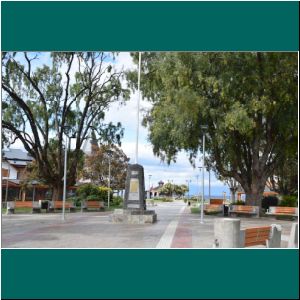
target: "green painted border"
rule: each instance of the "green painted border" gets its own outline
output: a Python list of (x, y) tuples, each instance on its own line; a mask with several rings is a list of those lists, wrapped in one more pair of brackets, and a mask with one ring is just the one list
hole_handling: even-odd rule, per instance
[(201, 298), (214, 299), (298, 299), (299, 291), (298, 282), (299, 278), (298, 267), (299, 261), (298, 250), (132, 250), (2, 250), (2, 298), (34, 298), (65, 298), (83, 299), (122, 298), (133, 299), (144, 298), (151, 299), (155, 298), (172, 299), (197, 299)]
[[(298, 29), (298, 2), (156, 2), (150, 3), (142, 2), (84, 2), (1, 2), (2, 21), (2, 51), (34, 50), (38, 51), (61, 50), (136, 50), (229, 51), (238, 50), (299, 51)], [(235, 298), (272, 298), (279, 299), (283, 298), (296, 299), (299, 294), (299, 254), (298, 250), (11, 250), (1, 250), (2, 268), (2, 299), (24, 298), (95, 298), (215, 298), (224, 299)], [(98, 30), (105, 25), (106, 30)], [(113, 19), (113, 24), (106, 26)]]
[(298, 8), (298, 2), (266, 2), (262, 1), (250, 2), (246, 1), (232, 2), (90, 2), (4, 2), (2, 4), (2, 50), (9, 51), (33, 50), (38, 51), (85, 50), (111, 50), (126, 51), (130, 50), (193, 51), (235, 51), (239, 50), (246, 51), (254, 50), (275, 51), (297, 51), (299, 47), (298, 30), (299, 19)]

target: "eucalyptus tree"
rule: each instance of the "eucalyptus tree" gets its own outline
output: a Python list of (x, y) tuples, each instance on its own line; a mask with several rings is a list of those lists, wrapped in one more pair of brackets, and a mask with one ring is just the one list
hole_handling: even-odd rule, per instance
[[(201, 125), (207, 125), (206, 140), (206, 148), (207, 152), (205, 165), (224, 178), (234, 178), (242, 187), (246, 194), (246, 203), (253, 205), (260, 205), (260, 201), (267, 179), (274, 174), (274, 170), (292, 153), (297, 153), (298, 132), (297, 127), (298, 120), (297, 111), (298, 83), (298, 60), (297, 53), (265, 53), (261, 52), (225, 53), (172, 53), (143, 53), (141, 84), (141, 90), (144, 97), (153, 103), (152, 107), (144, 119), (144, 125), (149, 127), (149, 139), (153, 146), (154, 153), (169, 163), (176, 161), (176, 157), (179, 151), (184, 150), (189, 154), (190, 160), (193, 165), (202, 145), (202, 136)], [(132, 89), (136, 88), (137, 76), (136, 72), (131, 71), (126, 74)], [(134, 61), (137, 62), (137, 57), (133, 53)]]
[[(96, 52), (38, 53), (27, 52), (23, 53), (2, 53), (2, 132), (10, 144), (19, 139), (27, 151), (35, 160), (39, 176), (54, 189), (53, 198), (58, 199), (62, 198), (63, 180), (63, 168), (65, 140), (64, 133), (76, 140), (73, 149), (69, 149), (67, 184), (71, 185), (75, 183), (78, 166), (82, 160), (83, 155), (81, 147), (88, 136), (91, 129), (95, 131), (99, 140), (108, 140), (119, 144), (123, 131), (121, 124), (104, 123), (105, 112), (113, 101), (126, 100), (129, 96), (129, 91), (123, 88), (121, 82), (122, 71), (115, 69), (113, 53)], [(47, 62), (42, 64), (41, 60)]]

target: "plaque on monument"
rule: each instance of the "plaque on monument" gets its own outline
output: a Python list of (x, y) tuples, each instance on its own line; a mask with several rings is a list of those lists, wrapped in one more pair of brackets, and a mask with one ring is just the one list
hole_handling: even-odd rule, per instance
[(144, 175), (144, 171), (142, 166), (137, 164), (133, 164), (128, 166), (126, 182), (125, 189), (125, 194), (124, 209), (131, 209), (146, 210), (145, 192)]

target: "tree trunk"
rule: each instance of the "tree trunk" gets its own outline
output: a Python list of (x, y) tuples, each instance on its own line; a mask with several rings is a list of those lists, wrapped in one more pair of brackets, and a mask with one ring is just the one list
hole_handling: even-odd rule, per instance
[(235, 196), (236, 192), (235, 189), (230, 189), (231, 197), (231, 201), (234, 202), (235, 202)]
[(263, 196), (264, 189), (264, 185), (261, 184), (261, 183), (251, 184), (251, 189), (247, 190), (248, 189), (245, 189), (246, 197), (246, 205), (257, 206), (261, 207), (261, 200)]
[(57, 183), (57, 184), (53, 186), (52, 201), (61, 200), (63, 200), (63, 183)]

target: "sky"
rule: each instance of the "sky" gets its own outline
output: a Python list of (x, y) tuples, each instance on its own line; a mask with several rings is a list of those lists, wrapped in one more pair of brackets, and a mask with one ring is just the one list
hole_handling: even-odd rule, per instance
[[(148, 134), (148, 129), (140, 125), (139, 130), (138, 155), (138, 163), (144, 167), (145, 181), (145, 186), (147, 190), (150, 186), (157, 186), (160, 180), (166, 183), (171, 182), (178, 184), (189, 184), (190, 190), (189, 195), (199, 195), (200, 191), (202, 194), (202, 175), (199, 168), (202, 164), (201, 160), (202, 154), (200, 152), (194, 169), (189, 161), (186, 153), (180, 152), (175, 163), (171, 163), (169, 166), (153, 154), (152, 147), (147, 138)], [(136, 138), (137, 118), (137, 103), (138, 97), (137, 93), (131, 93), (130, 99), (125, 104), (121, 105), (117, 102), (112, 104), (106, 112), (105, 121), (114, 123), (121, 122), (124, 131), (124, 135), (121, 147), (124, 152), (130, 159), (130, 163), (135, 163), (135, 157)], [(217, 179), (212, 171), (210, 175), (211, 196), (222, 197), (225, 191), (228, 198), (229, 196), (229, 188), (222, 182)], [(129, 52), (121, 52), (116, 56), (115, 67), (118, 69), (137, 69), (132, 60)], [(151, 108), (151, 104), (145, 99), (141, 97), (140, 108), (140, 124), (143, 117), (143, 111)], [(50, 64), (49, 53), (43, 53), (39, 60), (36, 63), (37, 65)], [(206, 196), (209, 192), (209, 177), (208, 172), (205, 172), (204, 184)], [(23, 148), (22, 143), (18, 141), (11, 148)], [(89, 152), (89, 142), (84, 149)], [(123, 79), (122, 83), (126, 88), (126, 83)]]

